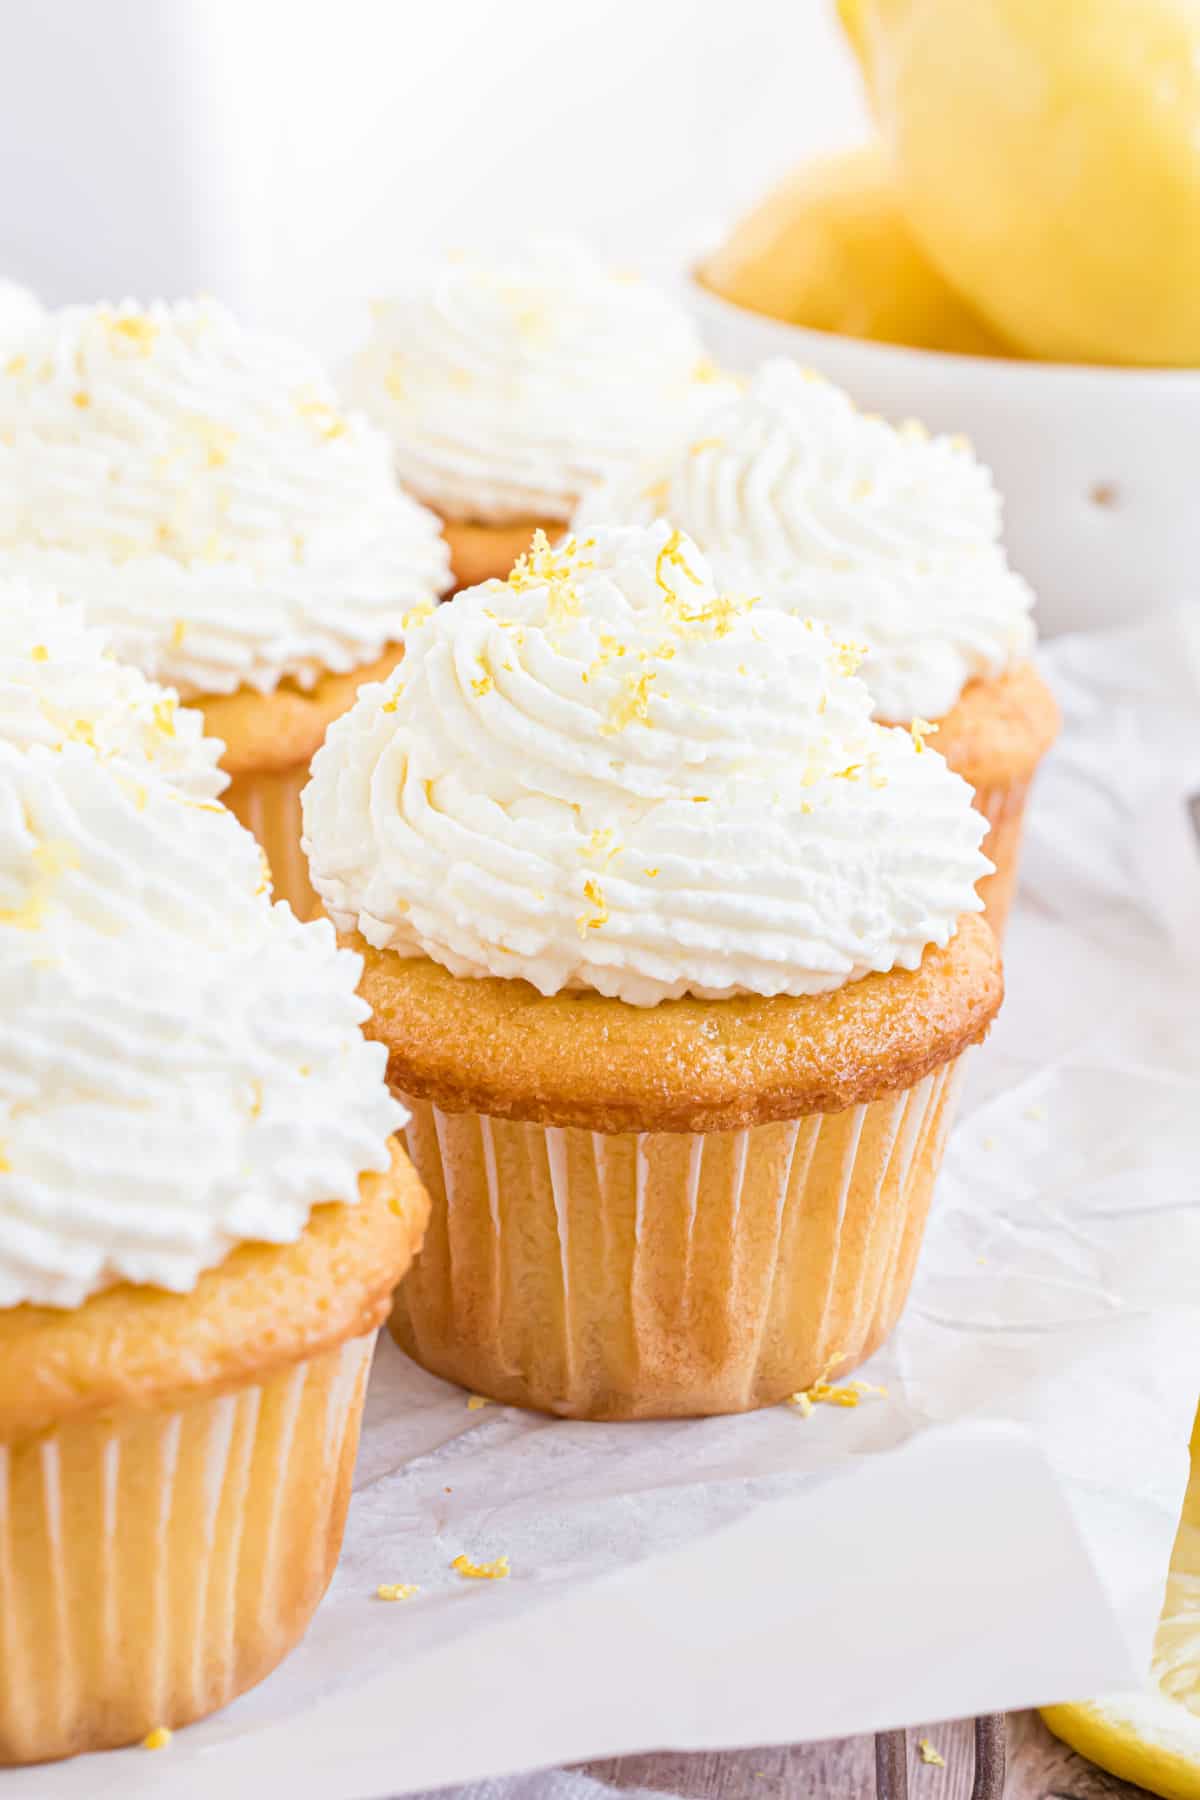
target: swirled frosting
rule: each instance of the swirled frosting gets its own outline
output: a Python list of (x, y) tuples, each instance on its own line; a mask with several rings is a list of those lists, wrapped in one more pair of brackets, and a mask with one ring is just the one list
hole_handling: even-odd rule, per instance
[(197, 799), (212, 798), (222, 792), (229, 778), (217, 766), (224, 747), (219, 740), (203, 736), (203, 720), (198, 711), (180, 707), (175, 691), (152, 682), (131, 666), (120, 663), (108, 652), (102, 631), (86, 625), (80, 608), (19, 580), (0, 584), (0, 740), (27, 750), (37, 744), (57, 751), (69, 742), (83, 742), (134, 784), (160, 777)]
[(921, 713), (937, 719), (951, 709), (969, 679), (997, 675), (1032, 649), (1031, 590), (1008, 565), (1000, 541), (1000, 500), (989, 473), (962, 439), (931, 437), (914, 422), (897, 428), (857, 411), (843, 391), (789, 361), (764, 363), (744, 394), (711, 413), (690, 443), (648, 474), (615, 483), (584, 500), (574, 522), (578, 531), (602, 522), (639, 523), (666, 516), (697, 540), (724, 582), (749, 585), (774, 605), (822, 619), (871, 647), (861, 670), (880, 718), (902, 723)]
[(7, 279), (0, 279), (0, 354), (9, 355), (24, 334), (43, 317), (41, 305), (30, 290)]
[(189, 697), (247, 687), (270, 692), (287, 676), (309, 687), (326, 671), (345, 672), (373, 659), (399, 635), (405, 610), (432, 600), (449, 586), (448, 558), (435, 517), (396, 487), (387, 439), (363, 418), (341, 413), (322, 369), (304, 349), (247, 331), (214, 302), (66, 308), (23, 334), (18, 352), (0, 363), (0, 578), (19, 574), (49, 582), (107, 631), (117, 654)]
[(857, 652), (808, 620), (718, 590), (697, 548), (664, 525), (600, 531), (552, 552), (543, 539), (507, 580), (469, 589), (413, 633), (397, 676), (369, 688), (331, 731), (304, 796), (305, 840), (315, 884), (336, 924), (403, 956), (428, 955), (458, 975), (523, 977), (544, 994), (585, 987), (643, 1006), (677, 995), (800, 994), (830, 990), (874, 970), (917, 967), (926, 946), (949, 941), (962, 914), (980, 910), (973, 884), (992, 867), (978, 849), (985, 829), (967, 786), (917, 734), (872, 723), (868, 691), (852, 674)]
[(388, 430), (400, 478), (414, 493), (448, 517), (498, 523), (527, 518), (565, 522), (583, 491), (685, 439), (716, 394), (735, 391), (704, 356), (698, 335), (688, 315), (664, 294), (634, 276), (616, 274), (578, 243), (541, 241), (486, 262), (465, 256), (446, 258), (413, 281), (405, 292), (376, 305), (373, 338), (350, 372), (350, 394)]
[(258, 846), (219, 804), (192, 801), (159, 782), (138, 799), (83, 745), (25, 751), (0, 742), (0, 1309), (27, 1302), (71, 1308), (112, 1282), (129, 1281), (185, 1292), (240, 1241), (292, 1242), (317, 1203), (356, 1200), (360, 1172), (388, 1167), (387, 1138), (405, 1118), (384, 1087), (384, 1052), (360, 1035), (365, 1008), (355, 993), (361, 960), (339, 949), (326, 921), (304, 924), (266, 898)]

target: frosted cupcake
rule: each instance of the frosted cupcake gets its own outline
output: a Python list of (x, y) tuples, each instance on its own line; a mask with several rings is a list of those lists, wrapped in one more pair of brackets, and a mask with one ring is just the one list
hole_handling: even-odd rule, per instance
[(405, 1117), (383, 1085), (383, 1051), (361, 1038), (358, 959), (338, 950), (327, 922), (305, 925), (261, 895), (261, 851), (225, 809), (151, 777), (141, 786), (80, 742), (26, 749), (0, 742), (0, 1492), (0, 1764), (38, 1761), (130, 1742), (211, 1711), (266, 1674), (301, 1636), (338, 1555), (372, 1341), (424, 1225), (425, 1197), (390, 1135)]
[(967, 1046), (983, 1037), (1002, 997), (995, 938), (977, 915), (983, 825), (966, 786), (916, 734), (875, 724), (850, 648), (808, 621), (719, 591), (697, 549), (660, 524), (536, 550), (508, 578), (466, 592), (412, 634), (402, 670), (362, 695), (318, 756), (303, 807), (313, 878), (332, 919), (366, 958), (362, 987), (395, 1089), (412, 1111), (406, 1142), (434, 1203), (429, 1239), (392, 1317), (398, 1342), (427, 1367), (487, 1395), (573, 1417), (635, 1417), (730, 1412), (778, 1400), (862, 1359), (891, 1331), (906, 1298)]
[(218, 765), (225, 745), (204, 735), (202, 714), (180, 706), (177, 694), (112, 657), (102, 632), (86, 624), (80, 607), (60, 600), (54, 593), (18, 579), (0, 580), (0, 741), (28, 750), (36, 745), (60, 751), (67, 743), (84, 743), (139, 795), (150, 780), (161, 779), (196, 800), (215, 799), (227, 786), (228, 778)]
[(74, 307), (42, 317), (0, 365), (0, 581), (21, 575), (54, 586), (107, 632), (116, 653), (152, 678), (171, 683), (226, 745), (227, 803), (260, 838), (271, 862), (277, 890), (302, 912), (313, 906), (299, 845), (299, 793), (327, 724), (351, 702), (359, 684), (395, 666), (408, 611), (431, 605), (448, 584), (447, 558), (435, 517), (397, 489), (385, 438), (361, 419), (342, 415), (319, 365), (302, 349), (251, 333), (214, 303), (189, 302), (173, 306)]
[(1007, 564), (1000, 538), (1000, 500), (989, 473), (962, 439), (933, 438), (913, 422), (898, 429), (857, 411), (843, 391), (782, 359), (763, 365), (744, 394), (710, 414), (692, 441), (645, 475), (617, 482), (584, 502), (576, 517), (579, 530), (594, 520), (631, 524), (667, 516), (700, 543), (721, 579), (763, 595), (765, 603), (819, 618), (868, 649), (860, 673), (871, 691), (876, 718), (897, 724), (926, 719), (947, 762), (969, 782), (991, 829), (985, 848), (996, 869), (982, 886), (989, 922), (1002, 930), (1015, 886), (1023, 812), (1036, 767), (1056, 735), (1058, 716), (1053, 698), (1029, 661), (1034, 641), (1031, 589)]
[(614, 272), (581, 245), (541, 240), (487, 260), (455, 254), (417, 275), (403, 293), (376, 304), (373, 339), (351, 371), (350, 394), (389, 432), (401, 482), (443, 517), (459, 586), (506, 574), (538, 526), (556, 534), (586, 489), (684, 441), (716, 393), (735, 391), (706, 358), (694, 325), (684, 310), (638, 277)]

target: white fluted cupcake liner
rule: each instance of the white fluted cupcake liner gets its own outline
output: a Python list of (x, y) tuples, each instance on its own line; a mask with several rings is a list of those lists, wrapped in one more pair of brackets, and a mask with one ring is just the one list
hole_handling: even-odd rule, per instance
[(977, 890), (985, 905), (985, 916), (998, 938), (1002, 938), (1016, 890), (1025, 810), (1031, 782), (1025, 781), (1008, 785), (975, 790), (974, 806), (988, 820), (989, 832), (981, 848), (995, 865), (995, 872), (978, 883)]
[(397, 1297), (391, 1328), (401, 1346), (424, 1366), (486, 1396), (567, 1416), (617, 1418), (728, 1413), (779, 1401), (829, 1373), (846, 1374), (892, 1331), (907, 1296), (959, 1083), (959, 1058), (907, 1090), (841, 1111), (729, 1132), (605, 1134), (452, 1112), (410, 1097), (406, 1147), (432, 1199), (433, 1215), (422, 1252)]
[(0, 1446), (0, 1764), (40, 1761), (138, 1741), (158, 1726), (174, 1727), (212, 1712), (264, 1677), (299, 1640), (332, 1574), (341, 1541), (375, 1332), (234, 1391), (184, 1400), (175, 1409), (124, 1407), (72, 1420), (36, 1439)]

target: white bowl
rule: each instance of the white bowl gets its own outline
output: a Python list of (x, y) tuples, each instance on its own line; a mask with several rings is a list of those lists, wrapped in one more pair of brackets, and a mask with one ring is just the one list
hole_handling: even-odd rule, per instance
[(734, 370), (750, 370), (767, 357), (784, 355), (817, 369), (847, 390), (860, 405), (894, 419), (917, 417), (935, 431), (964, 432), (993, 471), (1006, 502), (1006, 535), (1012, 561), (1038, 590), (1038, 625), (1043, 634), (1128, 622), (1165, 603), (1200, 600), (1200, 372), (1116, 369), (997, 360), (882, 345), (789, 325), (731, 304), (689, 279), (688, 299), (716, 359)]

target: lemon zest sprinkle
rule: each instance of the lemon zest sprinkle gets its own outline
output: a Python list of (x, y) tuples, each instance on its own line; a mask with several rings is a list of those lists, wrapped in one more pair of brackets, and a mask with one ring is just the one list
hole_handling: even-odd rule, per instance
[(656, 583), (670, 604), (678, 601), (677, 591), (664, 576), (664, 566), (669, 565), (680, 570), (694, 585), (702, 585), (701, 579), (691, 568), (682, 552), (683, 536), (676, 528), (670, 534), (657, 555), (655, 570)]
[(934, 735), (939, 729), (937, 725), (918, 716), (913, 718), (910, 728), (911, 735), (915, 750), (919, 755), (925, 750), (927, 737)]
[(145, 314), (130, 314), (111, 320), (108, 326), (110, 337), (124, 340), (145, 357), (149, 355), (159, 334), (159, 325)]
[(168, 1727), (160, 1725), (152, 1729), (142, 1740), (142, 1747), (149, 1751), (156, 1751), (168, 1747), (172, 1740), (173, 1734)]
[(836, 665), (840, 673), (846, 676), (854, 676), (867, 654), (867, 646), (855, 645), (847, 641), (837, 643), (835, 650)]
[(348, 429), (347, 421), (334, 407), (318, 398), (301, 395), (296, 402), (297, 410), (302, 418), (308, 420), (325, 440), (331, 441), (345, 434)]
[(178, 704), (173, 696), (168, 696), (154, 704), (152, 709), (154, 726), (161, 733), (172, 738), (175, 734), (175, 714)]
[(809, 1417), (815, 1404), (826, 1404), (847, 1408), (857, 1407), (863, 1397), (870, 1395), (886, 1397), (888, 1391), (886, 1387), (874, 1385), (858, 1379), (839, 1385), (830, 1382), (829, 1377), (838, 1364), (846, 1360), (846, 1353), (835, 1353), (827, 1362), (821, 1373), (809, 1387), (788, 1397), (785, 1404), (799, 1412), (802, 1417)]
[(635, 722), (650, 726), (654, 723), (649, 716), (650, 688), (656, 679), (655, 670), (643, 670), (639, 673), (631, 673), (626, 676), (601, 729), (603, 735), (615, 735)]
[(928, 1738), (921, 1738), (918, 1744), (918, 1751), (920, 1759), (923, 1764), (941, 1768), (946, 1766), (944, 1758)]
[(583, 890), (584, 896), (591, 904), (595, 911), (596, 916), (590, 917), (586, 914), (578, 915), (577, 924), (581, 937), (586, 937), (587, 931), (601, 928), (607, 922), (609, 915), (609, 908), (602, 890), (594, 879), (590, 878), (584, 884)]
[(489, 1397), (477, 1394), (472, 1394), (468, 1396), (466, 1404), (467, 1410), (472, 1411), (480, 1410), (486, 1407), (492, 1403)]
[(503, 1555), (487, 1563), (473, 1563), (465, 1554), (461, 1554), (452, 1561), (450, 1566), (465, 1579), (496, 1580), (507, 1578), (511, 1572), (507, 1555)]
[(388, 1583), (377, 1586), (376, 1596), (379, 1600), (387, 1602), (396, 1602), (405, 1601), (413, 1597), (420, 1592), (419, 1586), (413, 1584), (399, 1583)]
[(613, 832), (606, 827), (593, 831), (587, 843), (583, 848), (583, 855), (600, 859), (605, 865), (621, 852), (621, 845), (615, 841)]

